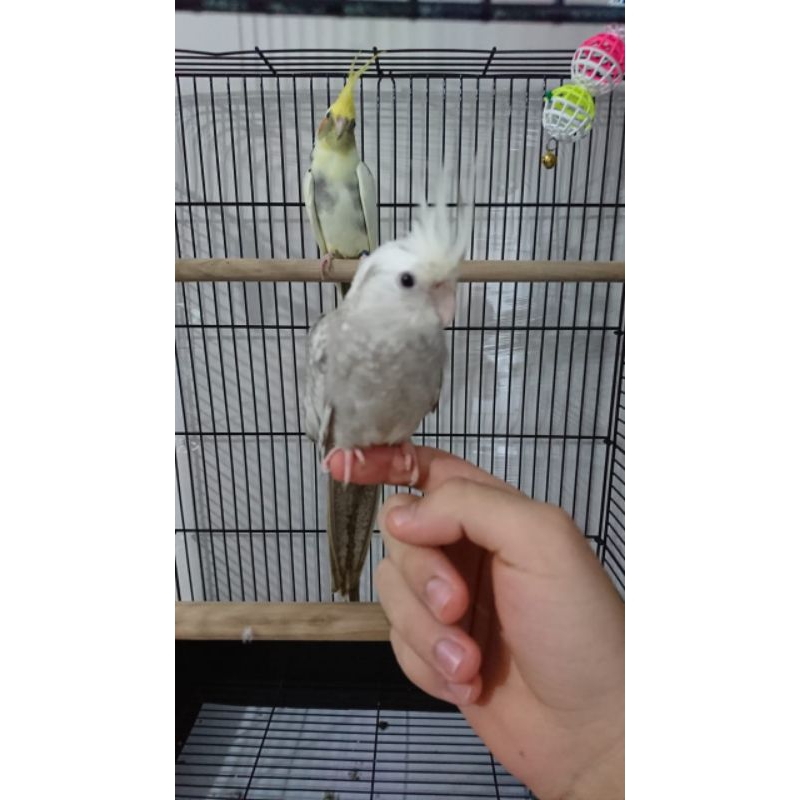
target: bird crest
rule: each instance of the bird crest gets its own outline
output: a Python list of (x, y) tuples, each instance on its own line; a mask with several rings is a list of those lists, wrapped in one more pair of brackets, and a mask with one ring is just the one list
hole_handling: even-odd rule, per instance
[(349, 120), (355, 120), (356, 115), (355, 112), (354, 89), (356, 84), (359, 79), (367, 70), (372, 63), (381, 53), (379, 52), (374, 53), (368, 61), (356, 70), (354, 69), (357, 60), (360, 55), (360, 51), (354, 58), (349, 70), (346, 82), (335, 101), (330, 107), (330, 111), (334, 116), (343, 117)]

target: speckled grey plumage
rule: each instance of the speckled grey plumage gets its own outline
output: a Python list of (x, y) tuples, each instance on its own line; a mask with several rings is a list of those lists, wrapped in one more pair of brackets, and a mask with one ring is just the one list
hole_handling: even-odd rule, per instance
[(379, 314), (370, 309), (350, 308), (344, 303), (319, 320), (310, 333), (308, 385), (306, 396), (306, 432), (326, 450), (335, 447), (349, 448), (402, 442), (410, 437), (426, 414), (433, 409), (438, 399), (447, 355), (445, 335), (438, 317), (431, 309), (423, 307), (412, 317), (386, 308)]

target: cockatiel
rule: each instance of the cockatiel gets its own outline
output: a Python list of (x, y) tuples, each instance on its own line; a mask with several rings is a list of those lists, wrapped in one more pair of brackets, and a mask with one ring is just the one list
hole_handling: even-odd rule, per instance
[(436, 207), (423, 206), (419, 219), (405, 238), (385, 243), (361, 261), (349, 291), (337, 308), (321, 317), (310, 331), (308, 340), (305, 405), (306, 434), (320, 446), (326, 471), (333, 454), (343, 450), (345, 459), (344, 483), (328, 480), (328, 528), (333, 589), (357, 601), (359, 581), (375, 519), (380, 487), (349, 484), (354, 459), (364, 460), (361, 448), (381, 444), (401, 444), (412, 485), (418, 479), (416, 457), (410, 438), (425, 415), (437, 407), (447, 355), (444, 327), (452, 322), (455, 311), (457, 273), (469, 240), (469, 206), (463, 206), (453, 221), (444, 201), (445, 181), (441, 182)]
[[(378, 218), (377, 199), (374, 179), (365, 163), (360, 160), (356, 146), (354, 89), (360, 77), (379, 54), (375, 55), (354, 72), (355, 58), (352, 64), (345, 84), (337, 98), (327, 111), (319, 126), (309, 168), (304, 179), (303, 190), (305, 206), (316, 242), (323, 256), (321, 264), (323, 274), (327, 274), (333, 257), (356, 258), (373, 251), (378, 245)], [(343, 296), (349, 288), (347, 284), (341, 284)]]

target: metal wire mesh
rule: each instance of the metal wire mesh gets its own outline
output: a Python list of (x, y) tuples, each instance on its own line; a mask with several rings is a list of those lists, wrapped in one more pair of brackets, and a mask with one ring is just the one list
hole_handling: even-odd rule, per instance
[[(443, 160), (459, 169), (477, 153), (476, 222), (470, 257), (612, 260), (622, 258), (624, 211), (624, 87), (598, 100), (595, 126), (588, 139), (573, 147), (564, 147), (554, 170), (541, 168), (545, 142), (540, 130), (544, 92), (563, 83), (569, 76), (569, 53), (520, 54), (447, 52), (382, 54), (375, 69), (361, 79), (358, 106), (358, 150), (375, 175), (379, 209), (379, 240), (402, 236), (410, 224), (413, 206), (430, 191), (429, 163)], [(176, 256), (181, 257), (307, 257), (318, 252), (304, 212), (301, 188), (317, 124), (343, 84), (343, 78), (355, 52), (259, 53), (180, 57), (176, 77)]]
[(499, 800), (526, 799), (533, 796), (497, 763), (460, 713), (367, 709), (293, 708), (280, 706), (246, 707), (209, 703), (203, 705), (176, 763), (176, 798), (236, 798), (240, 800), (359, 800), (370, 798), (393, 800), (424, 797), (495, 798)]
[[(176, 597), (180, 600), (331, 600), (322, 480), (315, 448), (303, 435), (301, 405), (307, 327), (337, 302), (332, 285), (224, 282), (176, 284)], [(430, 190), (429, 162), (442, 159), (461, 168), (477, 152), (477, 210), (470, 258), (620, 260), (624, 246), (624, 90), (599, 99), (596, 126), (586, 141), (561, 150), (554, 170), (542, 169), (541, 109), (543, 92), (568, 77), (568, 58), (553, 53), (438, 52), (387, 54), (363, 81), (358, 101), (360, 152), (377, 179), (381, 240), (406, 232), (414, 205)], [(624, 325), (624, 293), (621, 283), (487, 283), (460, 286), (455, 324), (447, 331), (451, 358), (438, 410), (424, 421), (414, 441), (442, 447), (470, 459), (537, 498), (560, 504), (577, 520), (622, 591), (624, 584)], [(318, 253), (303, 210), (301, 185), (317, 122), (338, 90), (354, 53), (297, 51), (191, 57), (179, 53), (176, 68), (176, 253), (178, 257), (312, 257)], [(362, 580), (361, 597), (376, 599), (371, 578), (383, 548), (376, 533)]]
[(619, 591), (624, 594), (625, 531), (624, 518), (625, 497), (624, 493), (625, 427), (624, 423), (625, 403), (624, 376), (624, 352), (619, 357), (622, 363), (619, 385), (615, 407), (617, 411), (614, 422), (613, 447), (609, 449), (606, 471), (608, 478), (608, 491), (606, 495), (605, 525), (606, 529), (600, 556)]

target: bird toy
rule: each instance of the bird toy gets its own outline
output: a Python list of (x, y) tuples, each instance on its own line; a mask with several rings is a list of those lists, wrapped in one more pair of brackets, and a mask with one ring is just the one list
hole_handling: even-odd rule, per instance
[(624, 30), (621, 26), (612, 26), (607, 31), (588, 38), (574, 52), (571, 63), (571, 82), (544, 93), (543, 130), (550, 137), (541, 161), (545, 169), (552, 169), (557, 163), (557, 142), (574, 143), (585, 137), (591, 130), (595, 115), (595, 98), (613, 91), (623, 80), (625, 59)]
[(595, 102), (589, 91), (581, 86), (573, 84), (567, 84), (547, 92), (544, 96), (546, 105), (543, 114), (543, 124), (546, 131), (555, 139), (559, 141), (575, 141), (581, 139), (590, 130), (595, 114)]
[(593, 36), (584, 41), (574, 53), (571, 64), (572, 80), (596, 96), (609, 93), (621, 83), (624, 73), (624, 61), (625, 51), (623, 38), (617, 33), (608, 32)]

